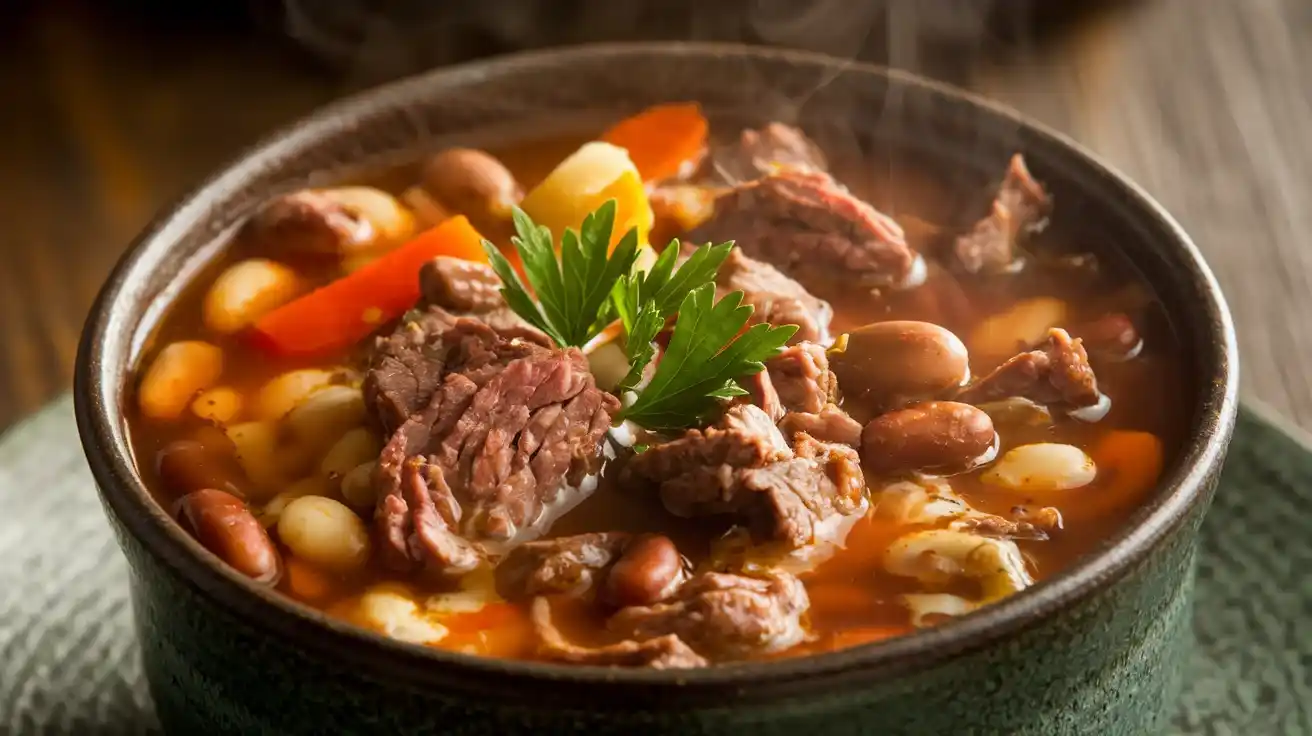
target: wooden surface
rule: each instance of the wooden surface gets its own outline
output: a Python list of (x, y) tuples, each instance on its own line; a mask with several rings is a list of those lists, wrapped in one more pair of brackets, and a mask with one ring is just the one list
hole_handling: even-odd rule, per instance
[[(1245, 390), (1305, 427), (1312, 427), (1312, 380), (1302, 366), (1312, 358), (1312, 131), (1312, 8), (1307, 0), (1148, 0), (1131, 8), (1102, 15), (1041, 45), (976, 68), (967, 83), (1075, 136), (1138, 180), (1180, 219), (1200, 243), (1226, 291), (1239, 326)], [(28, 12), (0, 31), (0, 377), (0, 427), (30, 412), (69, 386), (80, 324), (100, 282), (122, 250), (156, 210), (263, 133), (341, 92), (343, 83), (289, 56), (280, 45), (214, 21), (152, 34), (94, 17), (73, 3), (30, 3)], [(894, 45), (893, 62), (916, 68), (924, 61)]]

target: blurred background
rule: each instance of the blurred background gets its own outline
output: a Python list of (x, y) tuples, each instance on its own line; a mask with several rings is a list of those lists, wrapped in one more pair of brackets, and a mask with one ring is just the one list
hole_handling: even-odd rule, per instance
[(1312, 144), (1312, 83), (1312, 3), (1307, 0), (514, 0), (444, 2), (327, 0), (10, 0), (0, 34), (0, 427), (7, 426), (70, 386), (78, 331), (99, 284), (132, 238), (161, 207), (263, 135), (341, 94), (406, 74), (491, 54), (570, 43), (641, 38), (740, 41), (809, 49), (901, 67), (980, 91), (1072, 135), (1130, 174), (1166, 205), (1196, 238), (1223, 283), (1239, 322), (1246, 391), (1306, 427), (1312, 427), (1312, 380), (1302, 367), (1312, 358), (1312, 332), (1303, 325), (1312, 310)]

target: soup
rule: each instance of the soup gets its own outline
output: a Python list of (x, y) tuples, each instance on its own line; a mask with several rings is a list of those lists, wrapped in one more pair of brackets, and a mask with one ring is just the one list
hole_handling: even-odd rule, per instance
[(199, 542), (240, 573), (329, 614), (400, 640), (478, 655), (596, 665), (680, 668), (830, 651), (931, 627), (1016, 593), (1072, 564), (1127, 522), (1184, 438), (1178, 348), (1151, 290), (1103, 248), (1090, 253), (1087, 223), (1065, 220), (1018, 153), (978, 201), (964, 206), (957, 185), (932, 171), (890, 161), (832, 161), (801, 131), (783, 124), (712, 132), (695, 105), (665, 105), (621, 122), (596, 138), (525, 141), (499, 150), (447, 149), (359, 182), (290, 193), (264, 204), (175, 302), (153, 336), (134, 386), (130, 432), (146, 484)]

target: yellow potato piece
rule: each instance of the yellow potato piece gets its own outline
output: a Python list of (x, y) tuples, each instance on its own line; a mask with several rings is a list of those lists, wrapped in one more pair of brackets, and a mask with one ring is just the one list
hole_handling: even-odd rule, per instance
[(607, 143), (595, 142), (586, 144), (556, 167), (547, 177), (524, 198), (521, 207), (535, 222), (549, 228), (557, 242), (566, 227), (578, 229), (586, 216), (594, 211), (608, 199), (617, 199), (616, 221), (612, 236), (612, 246), (631, 228), (636, 228), (640, 246), (646, 245), (653, 220), (653, 215), (641, 177), (625, 150)]

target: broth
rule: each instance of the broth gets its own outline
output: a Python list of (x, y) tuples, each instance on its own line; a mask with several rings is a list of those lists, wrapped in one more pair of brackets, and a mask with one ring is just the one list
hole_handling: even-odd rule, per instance
[[(1184, 439), (1186, 402), (1180, 353), (1164, 313), (1148, 287), (1108, 249), (1098, 248), (1095, 269), (1080, 259), (1095, 225), (1064, 220), (1059, 201), (1050, 228), (1028, 239), (1026, 251), (1043, 254), (1017, 273), (989, 276), (954, 273), (932, 258), (926, 283), (913, 289), (863, 289), (844, 282), (810, 290), (832, 305), (834, 335), (880, 320), (914, 320), (940, 324), (962, 338), (971, 353), (971, 375), (982, 378), (1009, 356), (978, 354), (974, 338), (984, 321), (1035, 297), (1060, 300), (1067, 310), (1062, 326), (1088, 323), (1113, 311), (1131, 314), (1144, 348), (1130, 360), (1095, 362), (1098, 388), (1111, 404), (1101, 420), (1089, 422), (1058, 416), (1050, 423), (994, 422), (1000, 442), (998, 457), (1023, 444), (1059, 443), (1083, 449), (1098, 463), (1098, 473), (1086, 486), (1063, 491), (1014, 490), (983, 480), (992, 464), (946, 477), (951, 489), (978, 512), (1011, 518), (1016, 508), (1056, 507), (1064, 523), (1045, 538), (1015, 540), (1035, 581), (1056, 574), (1115, 534), (1152, 490), (1163, 459), (1169, 463)], [(444, 648), (490, 656), (532, 659), (543, 657), (527, 602), (505, 602), (492, 593), (492, 575), (484, 568), (458, 579), (436, 579), (389, 570), (376, 552), (361, 568), (342, 573), (295, 557), (275, 529), (272, 537), (284, 562), (275, 586), (297, 600), (363, 626), (381, 629), (364, 596), (382, 591), (430, 629), (418, 636), (398, 623), (387, 633)], [(879, 513), (881, 488), (899, 479), (865, 472), (871, 510), (859, 518), (834, 556), (800, 573), (809, 598), (805, 640), (778, 651), (762, 651), (753, 657), (789, 656), (832, 650), (910, 632), (915, 618), (902, 595), (933, 593), (980, 600), (979, 581), (956, 577), (930, 586), (918, 578), (890, 573), (885, 562), (891, 544), (912, 530), (942, 526), (890, 520)], [(338, 261), (267, 253), (255, 239), (239, 234), (221, 256), (188, 285), (157, 329), (142, 365), (149, 366), (164, 345), (202, 339), (222, 350), (222, 381), (250, 408), (263, 385), (287, 371), (311, 368), (366, 368), (369, 339), (332, 355), (304, 358), (272, 356), (241, 332), (217, 336), (202, 318), (208, 291), (220, 273), (245, 258), (273, 258), (294, 269), (303, 292), (342, 277)], [(657, 533), (669, 537), (694, 570), (713, 563), (713, 547), (737, 522), (733, 514), (684, 519), (665, 510), (659, 495), (625, 481), (614, 461), (603, 472), (596, 491), (551, 526), (548, 538), (591, 532)], [(898, 162), (869, 160), (835, 165), (832, 174), (856, 194), (902, 222), (911, 245), (930, 241), (920, 223), (956, 223), (980, 214), (960, 212), (960, 193), (935, 173)], [(182, 494), (161, 475), (159, 457), (181, 439), (219, 440), (225, 429), (251, 418), (249, 408), (227, 422), (200, 419), (190, 409), (177, 418), (161, 419), (134, 412), (129, 423), (134, 449), (145, 482), (166, 508), (176, 508)], [(490, 152), (530, 191), (587, 138), (529, 141)], [(563, 634), (582, 647), (615, 643), (602, 611), (581, 598), (553, 598), (553, 620)], [(1154, 435), (1164, 455), (1153, 469), (1104, 460), (1117, 454), (1108, 441), (1129, 431)], [(399, 196), (420, 176), (416, 163), (352, 184), (374, 186)], [(246, 503), (258, 515), (289, 486), (263, 489)], [(668, 218), (655, 223), (653, 243), (684, 228)], [(336, 477), (311, 482), (323, 495), (341, 498)], [(511, 230), (492, 226), (484, 233), (505, 247)], [(367, 522), (370, 510), (357, 510)]]

